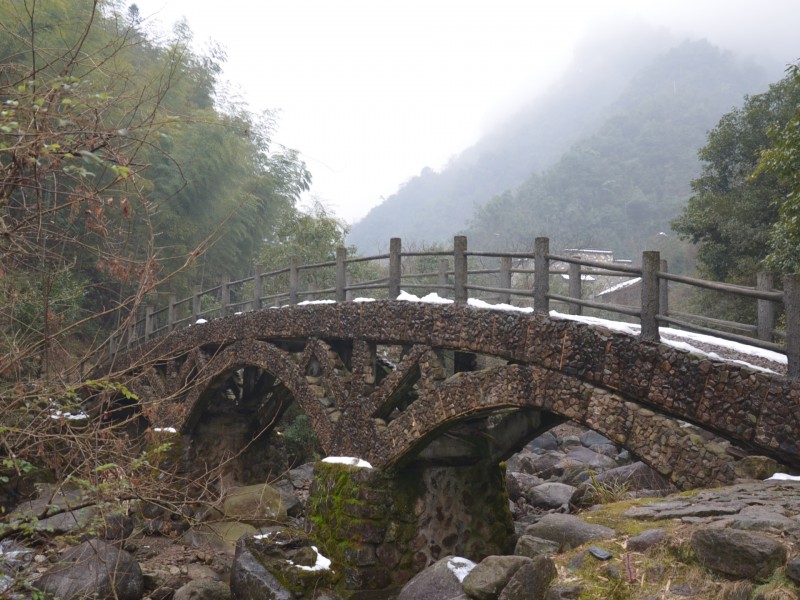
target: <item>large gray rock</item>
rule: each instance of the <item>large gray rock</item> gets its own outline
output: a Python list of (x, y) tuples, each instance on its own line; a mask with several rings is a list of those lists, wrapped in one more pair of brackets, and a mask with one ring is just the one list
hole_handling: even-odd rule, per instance
[(559, 543), (562, 551), (568, 550), (579, 546), (589, 541), (613, 538), (615, 534), (613, 529), (600, 525), (588, 523), (576, 516), (567, 514), (546, 514), (538, 522), (528, 527), (525, 534), (550, 540)]
[(529, 498), (532, 489), (544, 483), (544, 480), (536, 476), (525, 473), (515, 472), (507, 472), (506, 478), (508, 498), (515, 503), (520, 497)]
[(636, 552), (643, 552), (659, 543), (664, 539), (666, 535), (664, 529), (651, 529), (642, 532), (628, 539), (626, 546), (628, 550)]
[(287, 518), (286, 507), (279, 491), (265, 483), (240, 487), (229, 490), (223, 504), (223, 511), (226, 518), (244, 522), (256, 526), (285, 522)]
[(180, 588), (174, 593), (173, 600), (230, 600), (232, 597), (230, 589), (228, 585), (222, 582), (209, 579), (197, 579), (189, 582)]
[(616, 461), (611, 457), (595, 452), (589, 448), (578, 446), (570, 450), (566, 455), (564, 460), (567, 461), (581, 464), (590, 469), (597, 471), (603, 471), (617, 467)]
[(529, 490), (528, 499), (531, 504), (539, 508), (552, 509), (560, 508), (569, 504), (571, 498), (576, 490), (573, 486), (557, 482), (546, 482)]
[(702, 565), (714, 571), (733, 577), (760, 581), (768, 579), (774, 572), (786, 562), (788, 554), (787, 548), (781, 543), (766, 536), (733, 529), (717, 529), (705, 528), (695, 532), (691, 540), (691, 545)]
[(101, 599), (130, 600), (140, 600), (143, 593), (143, 576), (138, 564), (130, 554), (98, 539), (92, 539), (65, 552), (57, 564), (47, 571), (34, 585), (38, 589), (52, 596), (67, 600), (75, 598), (94, 597)]
[(531, 563), (532, 559), (520, 556), (500, 556), (495, 555), (487, 557), (476, 566), (463, 580), (463, 588), (471, 598), (479, 600), (497, 600), (499, 593), (503, 590), (520, 567)]
[(786, 566), (786, 574), (796, 585), (800, 585), (800, 557), (796, 556), (789, 560)]
[(237, 600), (291, 600), (293, 596), (267, 569), (249, 549), (242, 538), (236, 546), (236, 551), (231, 571), (230, 582), (230, 590), (233, 598)]
[(557, 450), (559, 445), (558, 440), (554, 434), (550, 432), (546, 432), (539, 436), (527, 444), (525, 448), (535, 451)]
[(613, 443), (608, 438), (592, 430), (588, 430), (580, 436), (581, 444), (586, 447), (591, 448), (594, 446), (605, 445), (610, 445)]
[(461, 581), (476, 565), (471, 561), (457, 557), (449, 556), (439, 560), (435, 563), (422, 571), (405, 584), (396, 600), (469, 600), (462, 587)]
[(560, 544), (551, 540), (536, 537), (529, 535), (521, 535), (518, 539), (515, 547), (514, 554), (531, 558), (542, 555), (549, 555), (558, 553), (560, 549)]
[(521, 565), (511, 578), (500, 594), (497, 600), (544, 600), (546, 592), (557, 573), (553, 560), (544, 556), (538, 556), (529, 563)]
[(579, 599), (583, 589), (581, 586), (575, 585), (555, 585), (550, 588), (545, 596), (546, 600), (575, 600)]

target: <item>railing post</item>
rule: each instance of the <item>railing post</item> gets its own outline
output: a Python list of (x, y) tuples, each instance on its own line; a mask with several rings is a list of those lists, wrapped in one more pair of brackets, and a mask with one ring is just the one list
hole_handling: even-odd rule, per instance
[(295, 306), (298, 302), (299, 269), (300, 263), (300, 258), (296, 256), (292, 256), (290, 261), (289, 282), (289, 303)]
[(443, 258), (438, 260), (438, 271), (437, 286), (440, 293), (443, 297), (449, 290), (449, 282), (448, 278), (449, 264), (449, 259)]
[(342, 302), (346, 301), (346, 289), (347, 285), (346, 280), (346, 266), (347, 250), (343, 247), (338, 247), (336, 250), (336, 296), (335, 298), (337, 302)]
[[(501, 257), (498, 286), (500, 288), (507, 290), (511, 290), (511, 279), (512, 257), (508, 256)], [(510, 292), (504, 292), (498, 295), (498, 302), (505, 304), (510, 304), (510, 299), (511, 297)]]
[(660, 340), (657, 316), (659, 312), (659, 286), (658, 271), (660, 264), (660, 253), (656, 251), (644, 251), (642, 257), (641, 316), (641, 327), (640, 336), (643, 341), (656, 342)]
[(200, 317), (201, 311), (201, 287), (196, 285), (193, 289), (192, 304), (192, 319), (195, 323)]
[(461, 304), (466, 304), (468, 299), (467, 280), (467, 258), (466, 254), (467, 248), (467, 240), (466, 236), (454, 236), (454, 302)]
[(786, 337), (787, 369), (789, 376), (795, 379), (800, 378), (800, 274), (792, 274), (786, 276), (784, 282), (784, 304), (786, 319)]
[(534, 311), (539, 314), (549, 314), (549, 259), (547, 255), (549, 254), (549, 238), (541, 237), (535, 239), (534, 258), (534, 282), (533, 286), (534, 304)]
[(262, 277), (263, 267), (259, 265), (256, 265), (254, 275), (254, 287), (253, 310), (259, 310), (263, 307), (262, 303), (263, 291), (263, 284)]
[[(757, 300), (757, 334), (759, 340), (768, 341), (773, 341), (773, 332), (775, 325), (775, 307), (772, 301), (766, 300)], [(773, 279), (772, 274), (765, 272), (757, 272), (757, 290), (771, 290), (773, 287)]]
[(391, 238), (389, 252), (389, 269), (388, 296), (390, 300), (395, 300), (400, 294), (402, 266), (401, 265), (401, 250), (402, 252), (401, 238)]
[(228, 311), (230, 303), (230, 288), (229, 286), (230, 278), (227, 273), (222, 276), (220, 288), (220, 316), (223, 317), (228, 316)]
[[(568, 268), (569, 296), (570, 298), (580, 300), (582, 296), (581, 264), (569, 263)], [(569, 304), (569, 314), (576, 315), (582, 315), (582, 307), (577, 304)]]
[[(664, 316), (668, 316), (669, 312), (669, 291), (668, 286), (670, 282), (666, 279), (659, 279), (659, 313)], [(666, 260), (662, 259), (660, 261), (659, 272), (668, 273), (668, 264)]]
[(145, 309), (145, 323), (144, 338), (145, 342), (150, 340), (154, 329), (153, 322), (153, 318), (154, 308), (152, 304), (146, 304)]
[(353, 291), (349, 288), (351, 288), (353, 283), (351, 274), (346, 274), (345, 279), (345, 285), (346, 289), (345, 296), (345, 301), (349, 302), (353, 300)]
[(175, 327), (177, 320), (176, 301), (176, 297), (173, 293), (169, 295), (168, 314), (168, 319), (167, 328), (169, 332), (173, 331)]

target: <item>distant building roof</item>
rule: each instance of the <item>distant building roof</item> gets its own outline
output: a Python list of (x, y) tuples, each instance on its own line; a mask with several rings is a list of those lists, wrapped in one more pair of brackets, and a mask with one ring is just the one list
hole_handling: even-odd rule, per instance
[(596, 296), (601, 296), (612, 293), (631, 286), (641, 281), (641, 277), (631, 279), (627, 280), (613, 286), (596, 294)]
[[(580, 277), (582, 281), (594, 281), (597, 279), (591, 275), (586, 274), (582, 274)], [(561, 277), (566, 280), (569, 280), (569, 274), (561, 274)]]

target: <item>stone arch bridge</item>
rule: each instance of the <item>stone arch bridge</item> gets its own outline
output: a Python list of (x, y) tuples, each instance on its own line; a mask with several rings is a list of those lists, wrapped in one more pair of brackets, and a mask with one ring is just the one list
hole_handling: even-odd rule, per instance
[[(291, 398), (309, 418), (324, 451), (330, 455), (358, 456), (383, 469), (419, 460), (431, 464), (457, 464), (487, 458), (502, 460), (549, 427), (567, 419), (602, 433), (684, 488), (732, 480), (731, 456), (708, 445), (692, 443), (699, 437), (684, 425), (686, 421), (723, 437), (752, 452), (767, 455), (800, 469), (800, 382), (696, 355), (587, 324), (540, 315), (479, 309), (463, 305), (440, 305), (394, 301), (297, 306), (262, 310), (223, 318), (177, 331), (118, 358), (104, 367), (116, 380), (125, 381), (139, 397), (142, 411), (152, 426), (174, 427), (189, 435), (217, 403), (235, 402), (254, 432), (267, 430)], [(238, 382), (236, 394), (223, 393), (234, 377)]]

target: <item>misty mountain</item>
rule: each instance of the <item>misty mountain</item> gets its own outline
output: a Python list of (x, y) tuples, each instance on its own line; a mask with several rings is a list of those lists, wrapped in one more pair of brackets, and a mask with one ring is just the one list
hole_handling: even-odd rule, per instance
[(514, 191), (501, 194), (476, 211), (467, 230), (474, 248), (488, 248), (498, 246), (523, 248), (532, 247), (534, 236), (545, 235), (551, 238), (551, 247), (603, 247), (635, 258), (643, 249), (649, 237), (670, 231), (670, 221), (676, 216), (691, 194), (690, 182), (701, 172), (696, 150), (705, 145), (707, 131), (715, 126), (721, 116), (740, 102), (745, 94), (761, 92), (768, 84), (764, 70), (716, 48), (703, 40), (683, 43), (653, 60), (632, 79), (623, 93), (610, 107), (610, 115), (594, 133), (579, 140), (554, 164), (540, 173), (534, 173)]
[[(468, 228), (472, 248), (502, 245), (530, 246), (534, 236), (547, 234), (558, 239), (583, 239), (582, 246), (599, 239), (608, 228), (597, 229), (597, 234), (569, 236), (553, 226), (570, 219), (586, 205), (624, 204), (624, 209), (596, 215), (595, 221), (623, 215), (625, 224), (640, 217), (664, 227), (687, 197), (689, 180), (698, 172), (696, 151), (703, 144), (707, 130), (746, 93), (757, 93), (768, 84), (764, 72), (708, 45), (705, 41), (678, 45), (667, 33), (641, 29), (588, 41), (576, 53), (573, 64), (555, 87), (454, 159), (438, 173), (426, 167), (352, 228), (348, 241), (366, 253), (385, 248), (390, 237), (401, 236), (405, 245), (450, 241), (453, 235)], [(583, 226), (579, 217), (567, 229)], [(639, 172), (662, 169), (660, 176)], [(580, 170), (580, 180), (572, 181), (575, 168)]]

